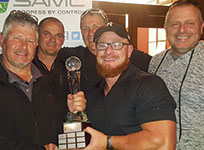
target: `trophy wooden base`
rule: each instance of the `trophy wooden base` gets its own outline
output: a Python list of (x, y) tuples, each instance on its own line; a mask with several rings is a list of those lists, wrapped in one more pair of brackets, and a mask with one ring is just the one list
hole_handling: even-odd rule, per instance
[(90, 135), (82, 130), (89, 126), (91, 126), (92, 125), (88, 122), (66, 122), (63, 124), (63, 128), (64, 132), (63, 134), (59, 134), (58, 137), (59, 149), (61, 150), (74, 149), (79, 148), (83, 148), (87, 146), (89, 144), (90, 140)]

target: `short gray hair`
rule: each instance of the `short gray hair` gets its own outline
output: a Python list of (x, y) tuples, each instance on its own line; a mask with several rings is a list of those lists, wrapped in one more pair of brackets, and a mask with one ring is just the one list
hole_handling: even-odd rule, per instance
[(24, 26), (25, 25), (31, 26), (31, 28), (32, 28), (36, 31), (37, 39), (39, 35), (38, 34), (38, 19), (37, 17), (22, 11), (18, 10), (14, 10), (12, 11), (11, 11), (9, 15), (7, 17), (5, 21), (3, 26), (3, 30), (2, 32), (5, 37), (6, 37), (11, 28), (12, 24), (14, 23), (19, 24)]
[(166, 26), (169, 18), (169, 15), (172, 9), (176, 7), (190, 6), (189, 5), (196, 7), (194, 8), (197, 8), (198, 14), (200, 16), (198, 16), (200, 20), (200, 23), (204, 22), (203, 21), (203, 19), (201, 11), (200, 4), (195, 0), (178, 0), (171, 4), (166, 15), (165, 20), (165, 24)]

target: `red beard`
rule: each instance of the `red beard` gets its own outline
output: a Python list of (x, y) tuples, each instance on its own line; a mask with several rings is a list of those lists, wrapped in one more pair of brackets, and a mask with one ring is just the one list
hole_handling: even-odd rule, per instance
[(98, 64), (97, 62), (96, 67), (97, 72), (101, 77), (105, 78), (110, 77), (114, 77), (118, 75), (128, 68), (129, 62), (129, 58), (127, 57), (122, 63), (117, 66), (113, 68), (112, 69), (110, 65), (105, 65), (105, 66), (101, 64)]

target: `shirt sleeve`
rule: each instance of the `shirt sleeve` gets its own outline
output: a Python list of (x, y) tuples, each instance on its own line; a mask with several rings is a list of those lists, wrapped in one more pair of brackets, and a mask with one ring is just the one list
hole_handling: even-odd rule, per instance
[(133, 100), (132, 103), (136, 106), (135, 109), (136, 116), (139, 123), (141, 124), (152, 121), (167, 120), (171, 120), (176, 121), (175, 114), (175, 110), (176, 106), (175, 102), (173, 98), (170, 94), (164, 82), (157, 76), (151, 75), (143, 78), (138, 84), (138, 89), (137, 86), (134, 93), (137, 95), (137, 100)]
[(133, 65), (142, 70), (146, 72), (147, 72), (149, 63), (152, 57), (146, 53), (143, 52), (138, 50), (134, 49), (131, 55), (130, 60)]

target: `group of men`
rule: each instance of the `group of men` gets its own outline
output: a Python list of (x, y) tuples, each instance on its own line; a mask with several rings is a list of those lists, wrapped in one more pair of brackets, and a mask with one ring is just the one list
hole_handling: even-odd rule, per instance
[[(203, 41), (199, 41), (202, 33), (204, 24), (199, 6), (195, 1), (185, 0), (178, 0), (171, 5), (167, 13), (164, 26), (171, 48), (153, 57), (135, 49), (130, 42), (130, 38), (124, 26), (116, 23), (109, 23), (106, 15), (101, 9), (89, 9), (82, 14), (80, 20), (80, 26), (83, 39), (86, 46), (70, 47), (61, 48), (64, 41), (64, 27), (62, 22), (56, 18), (50, 17), (43, 19), (38, 25), (36, 17), (20, 11), (12, 11), (5, 21), (2, 33), (0, 35), (0, 43), (2, 50), (0, 69), (0, 117), (1, 121), (0, 130), (0, 146), (2, 150), (39, 150), (43, 149), (50, 150), (57, 150), (57, 134), (62, 132), (62, 124), (66, 119), (67, 111), (86, 111), (92, 126), (85, 129), (91, 136), (91, 142), (84, 150), (101, 150), (108, 149), (135, 150), (140, 149), (171, 150), (175, 149), (188, 150), (203, 149), (204, 130), (203, 105), (203, 76), (204, 68), (202, 64), (204, 60)], [(82, 61), (81, 76), (81, 91), (73, 95), (69, 94), (68, 81), (64, 63), (68, 57), (73, 55), (77, 56)]]

